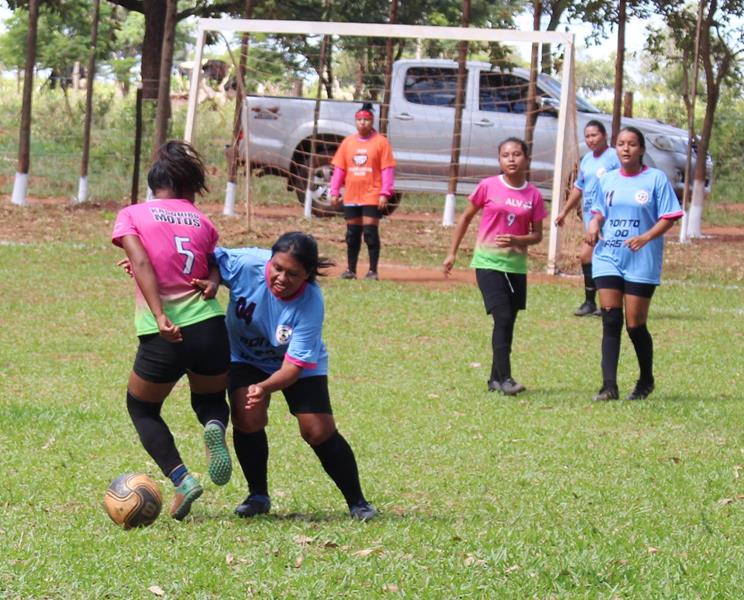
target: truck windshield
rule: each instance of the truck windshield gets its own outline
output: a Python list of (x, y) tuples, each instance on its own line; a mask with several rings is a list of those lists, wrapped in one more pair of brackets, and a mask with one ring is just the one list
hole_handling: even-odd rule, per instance
[[(541, 88), (557, 99), (560, 99), (561, 89), (561, 84), (556, 79), (544, 74), (539, 74), (538, 79), (538, 83)], [(580, 112), (591, 113), (601, 113), (601, 111), (595, 107), (585, 99), (578, 95), (576, 97), (577, 110)]]

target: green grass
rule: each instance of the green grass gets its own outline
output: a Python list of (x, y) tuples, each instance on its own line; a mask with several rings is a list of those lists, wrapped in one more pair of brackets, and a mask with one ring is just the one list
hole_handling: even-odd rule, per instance
[[(738, 282), (710, 288), (703, 277), (663, 286), (653, 300), (650, 323), (656, 347), (657, 390), (648, 402), (590, 403), (599, 382), (600, 320), (572, 318), (579, 285), (531, 284), (528, 310), (519, 316), (513, 360), (515, 374), (529, 389), (515, 400), (485, 393), (491, 327), (475, 288), (421, 289), (404, 284), (328, 281), (323, 284), (327, 303), (326, 339), (331, 355), (331, 392), (339, 428), (355, 449), (365, 491), (383, 515), (366, 525), (350, 521), (339, 495), (300, 436), (279, 394), (270, 409), (270, 482), (274, 506), (271, 516), (241, 522), (231, 512), (247, 493), (239, 469), (224, 489), (209, 485), (198, 423), (190, 411), (187, 387), (179, 385), (163, 409), (184, 457), (207, 488), (188, 519), (180, 524), (163, 514), (151, 528), (126, 532), (111, 523), (100, 505), (107, 485), (122, 472), (146, 471), (160, 482), (167, 506), (173, 490), (139, 444), (125, 409), (125, 385), (136, 345), (132, 324), (132, 284), (114, 265), (119, 253), (107, 241), (112, 215), (103, 212), (88, 233), (63, 241), (0, 245), (0, 423), (0, 598), (154, 598), (150, 586), (159, 586), (168, 598), (380, 598), (740, 598), (744, 593), (743, 503), (739, 501), (744, 450), (741, 357), (744, 303)], [(635, 379), (635, 360), (626, 336), (620, 364), (620, 385), (626, 394)]]

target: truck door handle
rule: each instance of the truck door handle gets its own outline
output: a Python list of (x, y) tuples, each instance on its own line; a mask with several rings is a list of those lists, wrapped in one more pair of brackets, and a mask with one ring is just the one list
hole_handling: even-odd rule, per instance
[(494, 122), (491, 121), (487, 119), (482, 119), (479, 121), (475, 122), (475, 126), (476, 125), (480, 127), (490, 127), (494, 126)]
[(408, 121), (413, 120), (413, 116), (407, 113), (401, 113), (395, 116), (395, 118), (399, 120)]

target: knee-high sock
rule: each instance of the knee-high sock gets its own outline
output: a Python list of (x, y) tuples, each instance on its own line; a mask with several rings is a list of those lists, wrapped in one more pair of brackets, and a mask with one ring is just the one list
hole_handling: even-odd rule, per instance
[(619, 358), (623, 320), (623, 312), (621, 308), (602, 308), (603, 333), (602, 342), (602, 356), (601, 363), (604, 386), (617, 386), (617, 369)]
[(584, 279), (585, 297), (586, 302), (595, 304), (596, 296), (596, 289), (593, 277), (592, 276), (592, 262), (585, 264), (581, 264)]
[(376, 272), (377, 271), (381, 245), (379, 234), (379, 229), (377, 225), (364, 225), (363, 228), (364, 241), (368, 249), (370, 266), (368, 270)]
[(225, 390), (209, 394), (201, 394), (191, 393), (191, 405), (200, 423), (204, 426), (211, 421), (217, 421), (226, 429), (229, 418), (229, 408), (226, 399)]
[(172, 434), (160, 414), (163, 403), (143, 402), (127, 391), (127, 408), (135, 428), (144, 447), (164, 474), (168, 476), (178, 466), (183, 463), (176, 447)]
[(364, 500), (359, 479), (357, 464), (352, 450), (350, 446), (337, 430), (332, 436), (322, 443), (316, 446), (311, 446), (318, 457), (324, 469), (334, 482), (343, 495), (349, 507)]
[(640, 373), (639, 380), (645, 383), (653, 383), (654, 379), (653, 374), (653, 342), (652, 337), (645, 324), (639, 326), (626, 329), (634, 346), (639, 366)]
[(348, 270), (355, 273), (357, 268), (357, 262), (361, 247), (363, 226), (347, 224), (346, 238), (347, 248), (347, 256)]
[(494, 323), (492, 335), (492, 346), (493, 356), (491, 374), (491, 379), (498, 382), (502, 382), (511, 377), (511, 367), (510, 358), (513, 335), (516, 318), (516, 312), (512, 310), (510, 306), (500, 306), (493, 310), (492, 315)]
[(269, 454), (268, 440), (264, 429), (251, 433), (246, 433), (233, 429), (233, 438), (236, 455), (248, 484), (250, 494), (268, 495), (267, 472), (267, 466)]

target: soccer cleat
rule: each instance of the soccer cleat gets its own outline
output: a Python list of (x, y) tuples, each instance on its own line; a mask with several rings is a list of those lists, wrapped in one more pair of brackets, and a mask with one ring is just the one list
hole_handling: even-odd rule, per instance
[(494, 379), (490, 379), (488, 382), (488, 391), (490, 392), (501, 391), (501, 385), (498, 381)]
[(170, 515), (177, 520), (182, 520), (189, 514), (192, 503), (202, 495), (203, 489), (196, 478), (192, 474), (187, 474), (181, 483), (176, 487), (175, 494), (170, 509)]
[(378, 516), (378, 512), (373, 505), (368, 502), (363, 500), (350, 507), (350, 514), (353, 519), (361, 521), (368, 521)]
[(377, 272), (376, 271), (372, 271), (370, 270), (365, 276), (365, 280), (379, 280), (379, 276)]
[(340, 276), (341, 279), (352, 280), (357, 278), (356, 273), (352, 271), (348, 270), (345, 270)]
[(596, 395), (592, 396), (594, 401), (605, 401), (616, 400), (619, 398), (619, 394), (617, 386), (609, 385), (603, 385), (603, 386)]
[(225, 432), (222, 426), (216, 422), (210, 422), (205, 426), (204, 433), (204, 439), (208, 461), (208, 469), (209, 475), (213, 483), (217, 485), (225, 485), (230, 479), (232, 471), (232, 461), (227, 447), (225, 441)]
[(526, 390), (525, 386), (517, 382), (513, 378), (509, 377), (500, 383), (500, 387), (503, 394), (511, 396), (516, 395)]
[(626, 398), (628, 400), (639, 400), (646, 399), (654, 390), (655, 386), (653, 381), (649, 382), (643, 382), (638, 379), (633, 390)]
[(595, 311), (591, 314), (594, 316), (598, 317), (602, 317), (602, 312), (601, 308), (597, 307)]
[(235, 510), (235, 514), (242, 518), (252, 517), (261, 514), (269, 513), (271, 506), (270, 496), (259, 494), (250, 494)]
[(575, 316), (580, 317), (596, 314), (597, 308), (595, 304), (590, 302), (584, 302), (574, 313)]

